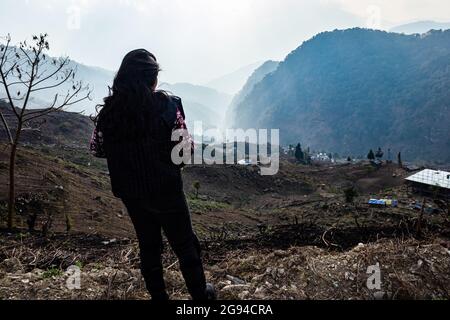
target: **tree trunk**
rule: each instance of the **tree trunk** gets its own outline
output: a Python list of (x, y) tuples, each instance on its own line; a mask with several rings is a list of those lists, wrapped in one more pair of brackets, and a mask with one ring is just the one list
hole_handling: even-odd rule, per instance
[(17, 144), (15, 143), (11, 145), (11, 150), (9, 164), (9, 188), (8, 211), (8, 228), (10, 229), (14, 228), (15, 206), (15, 163), (17, 148)]

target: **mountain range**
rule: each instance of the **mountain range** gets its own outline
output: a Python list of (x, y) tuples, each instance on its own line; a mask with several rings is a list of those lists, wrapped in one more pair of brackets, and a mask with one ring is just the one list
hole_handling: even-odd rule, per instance
[(232, 126), (243, 128), (280, 128), (282, 143), (289, 144), (300, 142), (315, 149), (349, 155), (364, 155), (372, 148), (389, 148), (394, 152), (403, 152), (405, 158), (444, 162), (450, 162), (450, 31), (433, 31), (420, 35), (407, 35), (362, 29), (349, 29), (322, 33), (305, 42), (287, 56), (275, 71), (265, 76), (235, 107), (240, 112), (232, 118)]
[(426, 21), (416, 21), (418, 22), (414, 22), (398, 26), (390, 29), (391, 32), (407, 34), (422, 34), (427, 32), (431, 30), (446, 30), (450, 29), (450, 22), (444, 23), (446, 22)]
[(266, 75), (271, 73), (276, 70), (280, 62), (269, 60), (264, 63), (253, 72), (246, 82), (242, 88), (234, 97), (227, 111), (225, 119), (225, 126), (232, 126), (233, 118), (237, 117), (239, 113), (238, 107), (242, 101), (244, 101), (247, 96), (259, 82), (263, 80)]
[(204, 85), (208, 87), (212, 88), (218, 91), (233, 95), (237, 94), (242, 88), (250, 76), (257, 68), (261, 66), (263, 62), (256, 62), (242, 67), (235, 71), (219, 77), (208, 82)]
[[(173, 84), (163, 83), (158, 88), (182, 97), (189, 124), (192, 125), (194, 120), (203, 121), (205, 127), (221, 126), (227, 109), (232, 99), (232, 95), (220, 92), (212, 88), (186, 83), (177, 83)], [(115, 72), (97, 67), (90, 66), (71, 60), (67, 68), (76, 70), (76, 76), (75, 80), (82, 80), (84, 84), (88, 84), (91, 91), (91, 101), (87, 100), (65, 109), (70, 112), (82, 112), (87, 115), (95, 114), (97, 105), (103, 103), (104, 97), (108, 95), (108, 86), (112, 86)], [(69, 81), (58, 87), (46, 90), (34, 92), (29, 101), (28, 108), (44, 108), (50, 105), (56, 93), (63, 94), (68, 91), (73, 84)], [(229, 79), (236, 79), (243, 76), (247, 73), (251, 73), (250, 66), (229, 75)], [(18, 92), (22, 90), (19, 85), (14, 85), (10, 88), (12, 92)], [(0, 98), (6, 97), (3, 87), (0, 85)], [(18, 78), (10, 75), (9, 82), (16, 82)], [(17, 106), (21, 107), (21, 102), (17, 102)]]
[[(108, 86), (112, 85), (112, 81), (114, 77), (114, 72), (101, 68), (92, 66), (88, 66), (70, 59), (70, 61), (65, 69), (71, 69), (75, 71), (75, 80), (77, 81), (81, 80), (84, 85), (88, 85), (91, 92), (90, 96), (92, 100), (86, 100), (80, 103), (73, 105), (68, 108), (68, 111), (73, 112), (82, 112), (88, 115), (94, 114), (96, 105), (102, 103), (103, 99), (108, 93)], [(71, 91), (72, 83), (70, 80), (57, 87), (35, 92), (31, 95), (30, 100), (28, 104), (28, 108), (44, 108), (47, 106), (51, 105), (56, 94), (65, 95), (67, 91)], [(21, 84), (11, 85), (10, 90), (13, 94), (24, 90)], [(18, 81), (17, 75), (11, 74), (8, 78), (8, 83), (13, 83)], [(2, 84), (0, 87), (0, 97), (5, 99), (6, 95)], [(21, 107), (22, 102), (18, 101), (16, 106)], [(47, 85), (55, 83), (50, 80)], [(59, 59), (57, 58), (47, 57), (47, 59)], [(14, 48), (10, 48), (10, 50), (14, 50)], [(50, 74), (51, 70), (46, 74)]]
[[(295, 144), (299, 142), (314, 149), (348, 155), (363, 156), (371, 149), (380, 147), (403, 153), (405, 159), (450, 162), (450, 32), (444, 31), (415, 32), (411, 35), (355, 28), (322, 33), (305, 42), (287, 56), (283, 62), (269, 61), (250, 65), (210, 83), (206, 86), (183, 83), (162, 83), (159, 88), (182, 97), (189, 127), (197, 120), (202, 120), (205, 127), (220, 127), (224, 126), (238, 128), (280, 128), (282, 144)], [(70, 66), (77, 69), (78, 78), (91, 85), (93, 101), (83, 103), (67, 111), (84, 111), (86, 115), (95, 113), (95, 105), (101, 102), (113, 80), (114, 72), (95, 67), (91, 67), (72, 61)], [(31, 108), (45, 107), (55, 92), (43, 91), (31, 99)], [(431, 24), (422, 24), (425, 31)], [(233, 88), (226, 85), (234, 82)], [(395, 29), (400, 32), (406, 27)]]

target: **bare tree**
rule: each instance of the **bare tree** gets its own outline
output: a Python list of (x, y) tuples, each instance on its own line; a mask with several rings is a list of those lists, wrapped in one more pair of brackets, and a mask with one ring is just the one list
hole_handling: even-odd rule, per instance
[[(7, 135), (10, 147), (9, 170), (8, 226), (8, 228), (14, 228), (15, 204), (15, 165), (17, 150), (20, 140), (21, 133), (32, 120), (45, 116), (53, 112), (61, 111), (65, 108), (90, 98), (90, 87), (75, 79), (76, 71), (71, 65), (68, 57), (52, 58), (48, 56), (49, 45), (47, 33), (34, 36), (30, 45), (25, 41), (16, 46), (11, 46), (11, 35), (1, 39), (0, 48), (0, 88), (4, 88), (5, 98), (13, 114), (14, 122), (9, 123), (0, 110), (0, 117)], [(51, 93), (52, 102), (40, 109), (28, 109), (30, 99), (34, 94), (44, 90), (60, 90), (60, 93)], [(15, 128), (10, 127), (15, 123)]]

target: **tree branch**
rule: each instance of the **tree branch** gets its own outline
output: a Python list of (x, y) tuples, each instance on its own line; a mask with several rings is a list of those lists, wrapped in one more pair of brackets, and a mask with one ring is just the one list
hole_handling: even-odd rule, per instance
[(70, 70), (70, 71), (63, 80), (58, 83), (44, 87), (33, 89), (30, 91), (33, 92), (54, 88), (59, 86), (66, 82), (71, 76), (73, 72), (73, 70)]
[(47, 76), (39, 81), (38, 81), (33, 85), (36, 86), (45, 81), (51, 78), (57, 74), (59, 72), (68, 64), (69, 60), (67, 57), (60, 63), (60, 66), (51, 74)]
[(7, 41), (6, 45), (3, 49), (4, 54), (3, 52), (2, 58), (0, 62), (0, 68), (4, 66), (3, 65), (5, 62), (5, 58), (7, 59), (6, 55), (8, 54), (8, 51), (11, 40), (10, 36), (8, 34), (7, 39)]
[(19, 117), (19, 115), (15, 109), (15, 107), (10, 93), (8, 85), (5, 84), (7, 83), (2, 69), (0, 67), (0, 74), (2, 81), (4, 84), (4, 86), (10, 106), (13, 112), (16, 116), (17, 117)]
[(26, 51), (26, 49), (25, 51), (22, 47), (20, 48), (21, 50), (25, 55), (30, 63), (34, 62), (32, 60)]

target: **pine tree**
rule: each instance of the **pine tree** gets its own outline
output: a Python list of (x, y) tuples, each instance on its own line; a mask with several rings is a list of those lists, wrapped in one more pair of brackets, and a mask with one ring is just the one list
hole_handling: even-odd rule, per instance
[(372, 149), (370, 149), (369, 154), (368, 152), (367, 158), (371, 161), (375, 160), (375, 155)]
[(302, 150), (301, 145), (299, 142), (296, 147), (295, 153), (295, 157), (298, 162), (303, 162), (305, 158), (304, 155), (304, 154)]

